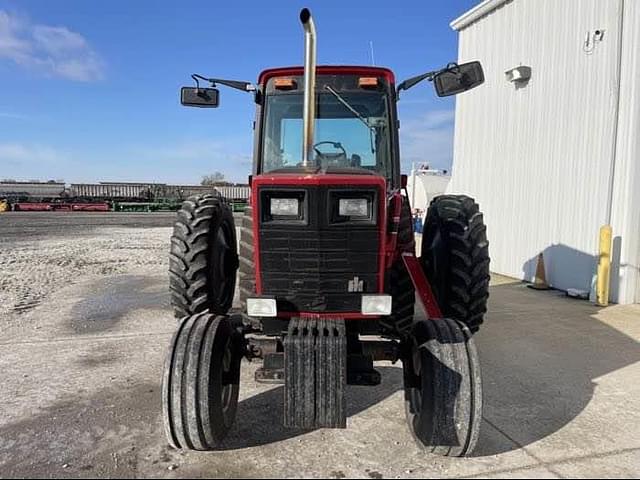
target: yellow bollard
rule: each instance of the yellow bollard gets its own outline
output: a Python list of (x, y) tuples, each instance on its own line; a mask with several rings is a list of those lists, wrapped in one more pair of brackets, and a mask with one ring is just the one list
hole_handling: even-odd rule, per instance
[(610, 276), (611, 255), (612, 241), (612, 227), (609, 225), (605, 225), (600, 228), (599, 243), (599, 260), (597, 270), (597, 289), (596, 293), (597, 299), (597, 304), (601, 306), (607, 306), (609, 302)]

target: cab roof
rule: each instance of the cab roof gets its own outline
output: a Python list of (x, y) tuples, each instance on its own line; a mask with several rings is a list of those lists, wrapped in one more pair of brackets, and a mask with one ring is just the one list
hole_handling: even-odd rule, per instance
[[(316, 66), (317, 75), (354, 75), (383, 77), (391, 84), (395, 84), (395, 77), (393, 73), (390, 69), (384, 67), (364, 66), (325, 66)], [(282, 67), (264, 70), (260, 73), (258, 81), (259, 85), (264, 85), (270, 78), (284, 76), (299, 76), (304, 74), (304, 67), (300, 66), (292, 66), (290, 67)]]

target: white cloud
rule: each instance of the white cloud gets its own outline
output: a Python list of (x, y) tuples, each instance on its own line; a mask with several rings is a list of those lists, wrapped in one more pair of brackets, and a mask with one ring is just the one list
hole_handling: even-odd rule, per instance
[(454, 127), (453, 123), (455, 115), (454, 110), (433, 110), (413, 119), (403, 121), (400, 128), (401, 155), (404, 172), (408, 172), (412, 162), (428, 164), (435, 168), (451, 169)]
[(41, 25), (35, 25), (32, 30), (33, 38), (43, 49), (51, 54), (56, 55), (63, 54), (68, 51), (81, 51), (89, 48), (87, 42), (80, 34), (70, 31), (63, 27), (53, 27)]
[(8, 59), (24, 67), (38, 69), (46, 74), (83, 82), (98, 80), (104, 77), (104, 63), (82, 35), (62, 26), (52, 26), (33, 24), (28, 19), (11, 14), (0, 9), (0, 58)]
[(47, 164), (54, 164), (66, 159), (66, 155), (50, 147), (38, 145), (28, 145), (16, 143), (0, 143), (0, 164), (5, 163), (16, 165), (24, 165), (28, 164), (33, 165), (46, 163)]

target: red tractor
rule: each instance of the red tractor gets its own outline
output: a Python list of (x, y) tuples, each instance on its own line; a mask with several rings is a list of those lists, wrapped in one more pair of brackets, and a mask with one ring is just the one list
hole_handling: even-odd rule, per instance
[[(477, 204), (469, 196), (441, 195), (430, 203), (422, 236), (422, 255), (417, 258), (405, 177), (400, 172), (397, 108), (398, 94), (424, 80), (432, 81), (439, 96), (457, 94), (481, 84), (484, 79), (480, 63), (456, 64), (396, 84), (390, 69), (368, 66), (317, 66), (315, 62), (315, 26), (307, 8), (299, 14), (305, 33), (305, 67), (268, 69), (260, 74), (258, 84), (194, 76), (196, 87), (183, 87), (180, 99), (185, 106), (217, 107), (217, 83), (252, 93), (256, 102), (255, 141), (250, 204), (241, 220), (239, 247), (232, 212), (224, 198), (208, 195), (189, 198), (178, 213), (171, 242), (170, 281), (172, 304), (181, 320), (167, 356), (163, 381), (163, 415), (167, 438), (174, 448), (205, 450), (218, 448), (232, 425), (237, 408), (242, 358), (264, 360), (254, 377), (260, 382), (284, 384), (284, 424), (295, 428), (346, 428), (346, 385), (378, 385), (381, 379), (373, 361), (403, 361), (405, 406), (409, 428), (419, 445), (431, 452), (454, 456), (468, 455), (477, 443), (482, 409), (481, 371), (472, 336), (482, 323), (488, 297), (489, 260), (485, 226)], [(237, 278), (241, 309), (232, 310)], [(416, 296), (426, 314), (413, 317)], [(198, 81), (207, 81), (211, 87), (201, 87)]]

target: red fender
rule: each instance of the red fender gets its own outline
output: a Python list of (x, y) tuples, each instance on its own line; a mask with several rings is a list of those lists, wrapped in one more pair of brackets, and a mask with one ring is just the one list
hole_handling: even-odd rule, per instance
[(406, 267), (416, 291), (417, 296), (429, 318), (442, 318), (442, 313), (433, 294), (431, 287), (418, 260), (414, 254), (407, 252), (402, 253), (402, 259)]

